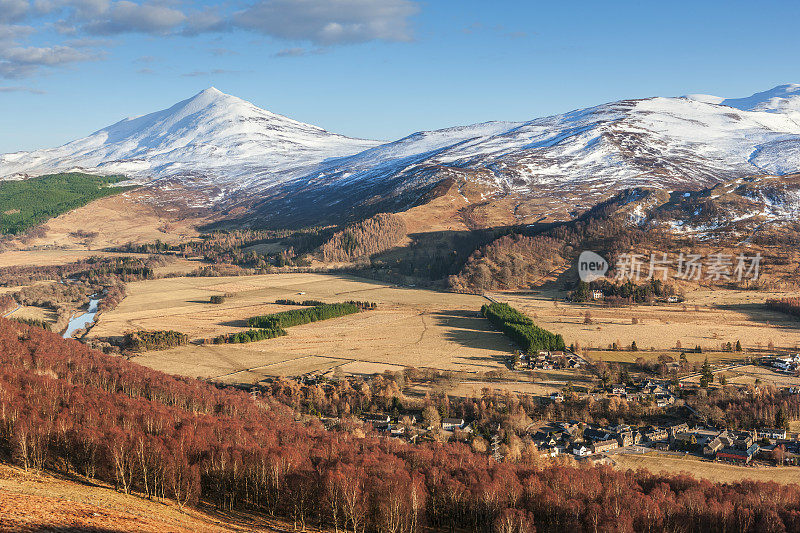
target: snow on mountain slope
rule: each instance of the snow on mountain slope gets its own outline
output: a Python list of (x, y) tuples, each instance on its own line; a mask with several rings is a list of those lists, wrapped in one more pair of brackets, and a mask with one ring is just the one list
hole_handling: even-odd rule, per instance
[[(214, 88), (210, 88), (165, 110), (139, 117), (126, 119), (84, 138), (57, 148), (11, 154), (0, 156), (0, 178), (19, 174), (35, 175), (50, 172), (78, 168), (105, 173), (120, 173), (136, 178), (157, 178), (184, 173), (209, 175), (217, 182), (235, 180), (239, 186), (247, 184), (246, 178), (254, 172), (266, 169), (273, 179), (289, 171), (300, 173), (328, 158), (356, 153), (380, 143), (373, 141), (354, 139), (330, 133), (318, 127), (302, 123), (261, 109), (241, 99), (225, 94)], [(261, 180), (271, 181), (262, 173)]]
[[(783, 85), (747, 98), (729, 99), (707, 95), (620, 101), (524, 122), (495, 122), (417, 133), (391, 143), (351, 139), (265, 111), (212, 88), (163, 111), (123, 121), (59, 148), (0, 156), (0, 178), (79, 168), (106, 173), (121, 173), (143, 180), (158, 178), (148, 196), (155, 201), (168, 189), (172, 199), (184, 190), (209, 185), (204, 206), (214, 203), (225, 209), (236, 207), (253, 209), (259, 219), (292, 217), (305, 223), (355, 216), (378, 210), (404, 209), (418, 202), (445, 180), (466, 180), (479, 185), (481, 198), (512, 196), (517, 207), (536, 198), (558, 198), (567, 212), (584, 209), (625, 188), (700, 189), (740, 177), (800, 172), (800, 85)], [(529, 217), (538, 216), (535, 208), (519, 209)]]
[(724, 99), (720, 103), (724, 105), (747, 111), (760, 111), (781, 113), (794, 112), (800, 112), (800, 84), (788, 84), (781, 85), (767, 91), (757, 93), (749, 97), (733, 99)]
[[(493, 186), (510, 192), (527, 193), (541, 187), (604, 191), (628, 187), (654, 185), (666, 188), (704, 186), (739, 176), (800, 171), (800, 121), (794, 113), (783, 111), (800, 104), (800, 96), (788, 93), (775, 111), (741, 111), (715, 102), (718, 98), (655, 98), (617, 102), (520, 123), (489, 123), (468, 127), (418, 133), (395, 142), (373, 148), (359, 154), (331, 161), (308, 177), (328, 183), (376, 182), (386, 178), (442, 167), (488, 171)], [(774, 95), (762, 102), (774, 102)]]

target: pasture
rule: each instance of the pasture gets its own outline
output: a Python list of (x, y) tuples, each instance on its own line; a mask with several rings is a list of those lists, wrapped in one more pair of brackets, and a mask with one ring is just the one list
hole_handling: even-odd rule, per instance
[[(594, 303), (570, 303), (552, 300), (556, 297), (563, 297), (563, 293), (544, 291), (538, 294), (502, 293), (490, 293), (492, 297), (524, 311), (541, 327), (563, 335), (567, 344), (577, 342), (580, 346), (594, 351), (603, 350), (600, 356), (604, 359), (631, 362), (641, 355), (634, 352), (608, 352), (608, 347), (614, 343), (626, 348), (635, 340), (640, 351), (668, 352), (676, 359), (680, 352), (674, 350), (679, 342), (685, 350), (699, 345), (705, 351), (718, 352), (722, 343), (741, 341), (744, 348), (754, 351), (765, 351), (771, 342), (778, 348), (792, 350), (800, 348), (800, 321), (781, 313), (764, 309), (763, 304), (767, 298), (784, 296), (788, 294), (722, 289), (699, 289), (686, 293), (686, 302), (679, 304), (634, 305), (619, 307), (607, 307)], [(588, 311), (591, 323), (585, 323)], [(729, 358), (735, 359), (737, 354), (728, 354)]]
[(704, 460), (694, 457), (687, 458), (667, 456), (659, 454), (614, 454), (612, 458), (616, 468), (627, 470), (645, 469), (655, 473), (676, 474), (687, 474), (696, 478), (725, 483), (739, 482), (745, 480), (749, 480), (765, 482), (772, 481), (782, 484), (792, 484), (800, 482), (800, 467), (748, 466), (739, 466)]
[[(476, 373), (502, 369), (513, 349), (511, 342), (477, 314), (485, 299), (480, 296), (437, 292), (403, 287), (348, 276), (301, 273), (239, 277), (195, 278), (171, 278), (129, 283), (127, 289), (128, 295), (116, 309), (100, 315), (98, 324), (89, 332), (92, 337), (118, 336), (133, 329), (173, 329), (188, 334), (195, 343), (218, 334), (245, 330), (247, 317), (293, 308), (272, 303), (277, 299), (314, 299), (332, 303), (349, 300), (375, 301), (379, 308), (339, 318), (288, 328), (288, 336), (247, 344), (202, 345), (197, 344), (161, 351), (147, 352), (134, 358), (136, 362), (166, 372), (235, 383), (254, 383), (271, 376), (329, 372), (338, 367), (346, 374), (369, 374), (411, 366)], [(228, 295), (223, 304), (209, 304), (211, 295)]]

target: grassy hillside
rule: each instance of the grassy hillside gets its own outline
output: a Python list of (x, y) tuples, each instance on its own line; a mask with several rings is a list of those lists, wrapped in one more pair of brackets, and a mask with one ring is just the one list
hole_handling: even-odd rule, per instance
[(126, 178), (119, 176), (97, 176), (79, 173), (63, 173), (16, 181), (8, 181), (0, 182), (0, 234), (17, 234), (48, 219), (85, 205), (96, 199), (120, 193), (132, 187), (109, 187), (109, 185), (122, 181)]

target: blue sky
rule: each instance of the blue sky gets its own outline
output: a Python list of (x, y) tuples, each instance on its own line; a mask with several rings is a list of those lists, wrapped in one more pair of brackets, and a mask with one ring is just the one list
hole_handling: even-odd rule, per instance
[(800, 82), (800, 45), (795, 37), (800, 1), (736, 2), (607, 2), (352, 0), (239, 0), (192, 2), (176, 0), (0, 0), (0, 153), (53, 146), (78, 138), (123, 118), (163, 109), (212, 85), (275, 112), (351, 136), (392, 140), (416, 131), (493, 120), (524, 120), (624, 98), (708, 93), (729, 97), (745, 96), (784, 83)]

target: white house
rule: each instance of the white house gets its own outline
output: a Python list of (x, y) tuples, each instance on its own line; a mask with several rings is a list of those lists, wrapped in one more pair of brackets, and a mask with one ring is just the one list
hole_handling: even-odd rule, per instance
[(580, 457), (584, 457), (592, 454), (592, 451), (588, 448), (582, 445), (581, 446), (574, 448), (573, 448), (572, 452), (575, 456)]
[(460, 418), (446, 418), (442, 420), (442, 428), (447, 431), (452, 431), (456, 429), (461, 429), (465, 426), (465, 421)]

